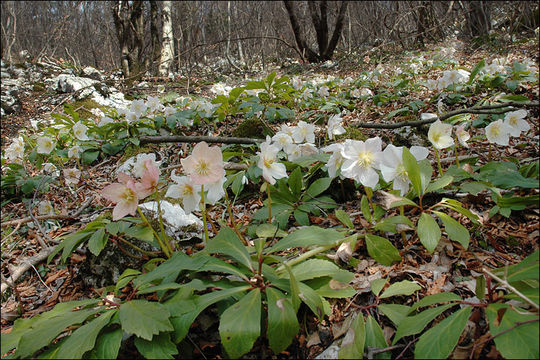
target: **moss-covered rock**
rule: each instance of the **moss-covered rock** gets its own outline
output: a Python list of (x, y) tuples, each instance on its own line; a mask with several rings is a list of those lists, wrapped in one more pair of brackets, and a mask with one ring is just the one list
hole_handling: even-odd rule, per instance
[(261, 120), (257, 118), (249, 118), (240, 123), (236, 129), (234, 130), (232, 135), (235, 137), (254, 138), (260, 138), (264, 139), (268, 135), (272, 134), (271, 130), (267, 128)]
[(355, 127), (347, 126), (349, 127), (345, 127), (346, 132), (344, 134), (336, 136), (336, 139), (346, 139), (359, 140), (364, 141), (368, 139), (368, 137), (359, 129)]

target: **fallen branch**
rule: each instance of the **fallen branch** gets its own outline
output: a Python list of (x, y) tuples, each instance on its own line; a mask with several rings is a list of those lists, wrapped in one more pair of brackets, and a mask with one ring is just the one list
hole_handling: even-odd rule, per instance
[[(371, 123), (355, 123), (354, 126), (362, 128), (387, 129), (394, 129), (409, 126), (416, 127), (432, 123), (438, 120), (443, 121), (456, 115), (467, 113), (478, 114), (500, 114), (515, 110), (515, 109), (509, 107), (538, 107), (540, 103), (536, 102), (521, 103), (519, 102), (508, 102), (499, 104), (482, 106), (475, 106), (468, 108), (458, 109), (434, 118), (423, 120), (401, 122), (389, 124)], [(491, 111), (489, 110), (504, 109), (500, 111)]]
[(264, 141), (263, 139), (244, 138), (234, 137), (224, 137), (202, 136), (140, 136), (140, 144), (157, 143), (192, 143), (204, 141), (208, 143), (240, 144), (257, 144)]
[(15, 286), (15, 282), (29, 269), (44, 260), (55, 250), (56, 246), (52, 247), (48, 247), (44, 249), (36, 255), (25, 259), (21, 262), (19, 266), (12, 271), (10, 271), (11, 273), (9, 280), (11, 284), (8, 284), (3, 278), (1, 285), (1, 292), (2, 296), (10, 285)]

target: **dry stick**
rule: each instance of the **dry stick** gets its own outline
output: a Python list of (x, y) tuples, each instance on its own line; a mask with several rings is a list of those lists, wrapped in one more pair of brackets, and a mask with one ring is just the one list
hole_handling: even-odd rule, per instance
[(257, 144), (264, 141), (263, 139), (242, 138), (236, 137), (224, 137), (202, 136), (140, 136), (140, 144), (157, 143), (168, 143), (166, 142), (179, 143), (183, 142), (186, 143), (191, 143), (204, 141), (208, 143), (240, 144)]
[(509, 107), (536, 107), (540, 104), (536, 102), (521, 103), (517, 102), (509, 102), (500, 104), (481, 106), (475, 106), (468, 108), (454, 110), (435, 118), (423, 120), (402, 122), (389, 124), (365, 123), (357, 123), (353, 125), (362, 128), (387, 129), (394, 129), (409, 126), (417, 127), (423, 125), (432, 123), (438, 120), (443, 121), (453, 116), (464, 113), (483, 114), (501, 114), (514, 110), (512, 109), (506, 109), (499, 111), (488, 111)]
[(524, 295), (507, 282), (506, 280), (502, 279), (495, 275), (487, 269), (483, 267), (483, 271), (491, 277), (500, 283), (505, 287), (516, 294), (516, 295), (539, 311), (539, 305), (538, 305), (526, 296)]
[[(44, 220), (55, 219), (59, 220), (64, 219), (72, 219), (78, 217), (90, 204), (93, 200), (95, 196), (92, 196), (87, 199), (75, 213), (71, 215), (67, 214), (49, 215), (34, 216), (35, 219), (40, 220)], [(1, 222), (1, 227), (9, 226), (14, 225), (19, 226), (33, 220), (31, 216), (23, 218)]]

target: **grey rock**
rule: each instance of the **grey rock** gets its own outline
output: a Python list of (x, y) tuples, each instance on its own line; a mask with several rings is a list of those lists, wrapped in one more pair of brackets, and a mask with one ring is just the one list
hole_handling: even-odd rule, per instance
[(105, 80), (104, 79), (104, 77), (100, 71), (90, 66), (86, 66), (82, 71), (82, 75), (85, 77), (96, 80), (101, 81)]
[(62, 74), (57, 77), (57, 89), (60, 91), (65, 93), (78, 91), (83, 88), (89, 87), (99, 81), (87, 78), (86, 78)]

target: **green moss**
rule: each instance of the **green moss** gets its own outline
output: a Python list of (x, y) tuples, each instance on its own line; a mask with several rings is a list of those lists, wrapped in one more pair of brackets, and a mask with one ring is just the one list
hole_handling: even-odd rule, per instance
[(338, 139), (347, 139), (366, 141), (368, 138), (360, 129), (353, 127), (345, 127), (346, 133), (343, 134), (336, 137)]
[(233, 136), (235, 137), (256, 138), (260, 138), (264, 139), (267, 134), (270, 136), (271, 132), (259, 119), (255, 118), (249, 118), (240, 123), (237, 128), (233, 132)]
[(25, 63), (16, 63), (14, 66), (17, 68), (25, 70), (27, 69), (27, 67)]
[(73, 109), (76, 110), (79, 115), (81, 119), (86, 119), (94, 117), (94, 116), (89, 110), (96, 108), (98, 108), (102, 110), (106, 108), (102, 105), (91, 99), (81, 99), (83, 100), (78, 100), (71, 103), (71, 106), (73, 106)]
[(139, 146), (132, 145), (128, 145), (125, 150), (120, 162), (124, 162), (128, 159), (141, 153), (148, 153), (155, 152), (155, 145)]
[(33, 91), (41, 93), (46, 91), (46, 87), (44, 83), (42, 82), (37, 82), (33, 84)]

